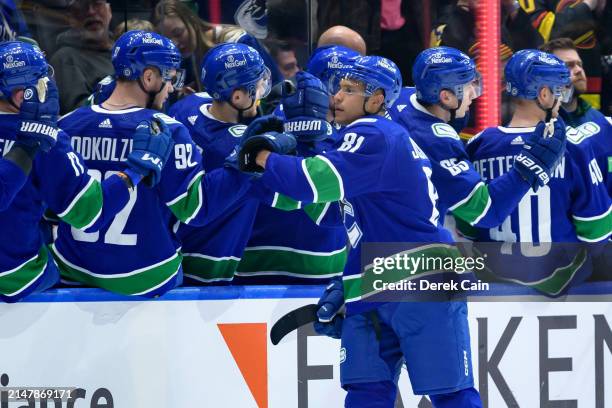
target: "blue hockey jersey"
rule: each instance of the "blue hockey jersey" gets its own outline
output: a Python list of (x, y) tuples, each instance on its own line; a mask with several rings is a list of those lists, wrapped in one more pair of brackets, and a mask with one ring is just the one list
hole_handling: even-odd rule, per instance
[[(237, 266), (240, 260), (249, 237), (259, 202), (257, 198), (250, 195), (246, 195), (229, 207), (215, 220), (203, 226), (196, 227), (181, 225), (177, 233), (183, 247), (183, 266), (185, 277), (194, 281), (207, 283), (232, 280)], [(209, 111), (211, 105), (210, 100), (190, 96), (181, 101), (181, 110), (170, 109), (176, 119), (185, 124), (203, 157), (203, 164), (206, 171), (222, 168), (226, 157), (231, 154), (246, 128), (246, 125), (224, 122), (216, 119)]]
[[(251, 283), (279, 282), (290, 283), (319, 283), (334, 276), (342, 274), (347, 258), (347, 243), (346, 232), (339, 216), (339, 208), (337, 203), (328, 203), (323, 206), (305, 206), (303, 211), (288, 211), (268, 206), (259, 206), (252, 233), (236, 273), (240, 282)], [(332, 149), (338, 141), (338, 134), (334, 133), (330, 139), (310, 144), (298, 143), (297, 154), (303, 157), (311, 157)], [(336, 223), (331, 223), (334, 216)], [(314, 215), (313, 210), (318, 212)]]
[[(94, 231), (105, 225), (128, 203), (129, 195), (127, 186), (117, 175), (99, 183), (85, 172), (86, 168), (80, 155), (74, 152), (70, 145), (70, 139), (66, 133), (59, 132), (56, 145), (47, 153), (38, 153), (33, 162), (31, 172), (20, 189), (11, 197), (5, 197), (0, 209), (0, 295), (4, 300), (15, 301), (36, 289), (45, 289), (38, 284), (49, 277), (48, 287), (60, 279), (56, 267), (48, 252), (39, 227), (39, 223), (46, 208), (54, 212), (66, 223), (72, 225), (75, 231), (83, 234), (87, 231)], [(9, 152), (15, 141), (15, 137), (20, 120), (16, 114), (0, 114), (0, 127), (3, 131), (0, 140), (0, 150), (3, 156)], [(26, 177), (19, 168), (10, 171), (16, 171), (19, 178)], [(3, 159), (4, 169), (15, 165)]]
[(104, 178), (123, 167), (132, 142), (132, 135), (139, 122), (157, 117), (169, 125), (175, 143), (173, 152), (163, 170), (159, 184), (152, 189), (140, 184), (131, 194), (129, 202), (107, 227), (94, 234), (83, 234), (62, 223), (59, 228), (58, 237), (52, 248), (63, 275), (68, 279), (90, 284), (123, 294), (153, 296), (161, 294), (182, 282), (180, 243), (175, 234), (180, 222), (192, 225), (202, 225), (213, 220), (244, 195), (250, 187), (248, 177), (232, 169), (221, 169), (205, 174), (201, 161), (201, 156), (184, 125), (161, 113), (137, 107), (123, 110), (109, 111), (98, 105), (81, 108), (61, 119), (60, 124), (71, 136), (73, 148), (82, 155), (94, 178)]
[[(511, 215), (498, 227), (487, 229), (477, 228), (475, 238), (479, 241), (493, 241), (534, 243), (538, 245), (510, 245), (503, 247), (503, 255), (489, 261), (498, 263), (497, 268), (505, 277), (526, 284), (551, 295), (559, 294), (571, 281), (588, 276), (588, 258), (581, 255), (575, 246), (551, 245), (551, 243), (592, 242), (606, 241), (612, 233), (612, 209), (610, 199), (606, 191), (602, 174), (586, 137), (581, 132), (568, 128), (568, 140), (567, 149), (549, 184), (525, 195)], [(467, 144), (467, 151), (481, 177), (488, 181), (501, 177), (512, 168), (514, 158), (523, 148), (524, 140), (535, 128), (516, 128), (499, 127), (486, 129)], [(501, 264), (513, 262), (522, 267), (502, 268)], [(513, 256), (513, 249), (518, 252)]]
[(510, 213), (530, 188), (515, 169), (510, 169), (503, 177), (485, 183), (474, 168), (456, 131), (449, 125), (427, 111), (417, 100), (414, 88), (403, 88), (398, 99), (388, 112), (392, 120), (400, 124), (409, 131), (410, 135), (431, 161), (432, 169), (432, 181), (439, 194), (438, 207), (443, 218), (449, 210), (457, 217), (472, 225), (491, 227), (499, 225)]
[[(299, 201), (319, 203), (341, 201), (345, 226), (351, 248), (343, 275), (344, 290), (348, 313), (356, 313), (373, 306), (360, 301), (375, 289), (362, 282), (361, 253), (362, 243), (389, 242), (421, 242), (448, 243), (452, 241), (450, 234), (439, 223), (435, 189), (430, 181), (431, 167), (426, 157), (401, 126), (381, 116), (366, 116), (341, 129), (340, 135), (342, 142), (337, 149), (307, 158), (269, 154), (262, 182), (272, 189)], [(394, 275), (397, 280), (406, 279), (409, 275), (398, 277)]]
[(579, 124), (575, 128), (581, 139), (588, 139), (584, 141), (591, 145), (595, 155), (595, 157), (603, 175), (604, 181), (607, 187), (608, 194), (612, 197), (612, 118), (604, 116), (597, 111), (597, 115), (591, 115), (593, 120)]

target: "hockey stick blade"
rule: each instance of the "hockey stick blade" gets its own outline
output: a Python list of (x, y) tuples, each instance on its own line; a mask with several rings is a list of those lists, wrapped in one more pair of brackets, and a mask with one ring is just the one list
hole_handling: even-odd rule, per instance
[(318, 320), (316, 313), (319, 307), (315, 304), (309, 304), (289, 312), (279, 319), (272, 327), (270, 333), (270, 338), (273, 345), (277, 345), (286, 335), (304, 325), (314, 322)]

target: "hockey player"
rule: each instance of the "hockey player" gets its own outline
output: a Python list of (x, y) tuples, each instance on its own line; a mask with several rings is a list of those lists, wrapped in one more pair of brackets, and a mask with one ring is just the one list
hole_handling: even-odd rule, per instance
[[(129, 190), (134, 188), (144, 176), (154, 173), (159, 174), (166, 158), (163, 153), (172, 142), (166, 133), (150, 138), (148, 126), (144, 126), (134, 134), (135, 150), (126, 149), (127, 164), (121, 163), (117, 168), (117, 173), (100, 183), (85, 172), (86, 168), (80, 156), (71, 149), (69, 136), (57, 127), (59, 105), (57, 87), (48, 79), (49, 67), (41, 51), (30, 44), (18, 42), (7, 42), (0, 45), (0, 126), (3, 130), (0, 142), (0, 150), (5, 158), (0, 161), (5, 189), (3, 193), (0, 208), (0, 299), (11, 302), (16, 301), (31, 293), (47, 289), (59, 281), (59, 272), (44, 243), (38, 228), (45, 206), (54, 211), (67, 224), (80, 233), (95, 231), (108, 223), (130, 200)], [(152, 164), (145, 156), (160, 161), (160, 166)]]
[[(543, 124), (536, 130), (539, 134), (527, 143), (519, 156), (526, 160), (516, 160), (511, 168), (503, 176), (485, 183), (473, 166), (455, 129), (447, 123), (458, 117), (464, 117), (472, 101), (480, 95), (479, 75), (472, 60), (462, 52), (450, 47), (437, 47), (425, 50), (418, 56), (413, 69), (414, 88), (404, 88), (395, 104), (389, 111), (391, 118), (406, 128), (431, 161), (432, 167), (432, 181), (439, 194), (438, 207), (443, 220), (449, 210), (457, 218), (472, 226), (495, 227), (501, 224), (531, 187), (535, 189), (545, 184), (564, 150), (565, 134), (563, 127), (559, 122), (555, 125), (554, 138), (541, 138), (544, 130)], [(560, 83), (566, 83), (570, 80), (567, 75), (559, 79)]]
[[(338, 203), (315, 206), (305, 206), (303, 211), (285, 211), (303, 205), (285, 200), (285, 210), (262, 205), (258, 209), (251, 236), (236, 274), (239, 282), (252, 283), (274, 282), (295, 283), (320, 283), (341, 274), (347, 259), (346, 240), (346, 233), (338, 215)], [(326, 46), (317, 48), (308, 62), (307, 73), (301, 72), (296, 75), (297, 89), (290, 96), (286, 91), (279, 109), (276, 114), (286, 120), (285, 129), (291, 132), (297, 139), (297, 154), (303, 157), (310, 157), (331, 149), (338, 143), (338, 132), (324, 132), (328, 125), (325, 121), (333, 121), (333, 95), (327, 96), (327, 88), (315, 85), (320, 82), (312, 79), (312, 74), (326, 85), (339, 70), (348, 68), (358, 55), (355, 51), (339, 46)], [(312, 104), (308, 109), (318, 108), (319, 119), (303, 118), (304, 112), (300, 97)], [(335, 217), (338, 222), (334, 225), (329, 225), (329, 220)], [(292, 225), (291, 229), (287, 230), (287, 225)]]
[[(270, 92), (270, 73), (258, 52), (251, 47), (243, 44), (226, 43), (216, 46), (205, 55), (201, 69), (202, 74), (201, 81), (212, 100), (190, 97), (194, 103), (190, 105), (185, 102), (178, 102), (181, 106), (180, 110), (171, 109), (169, 113), (186, 126), (199, 150), (204, 152), (203, 157), (204, 170), (208, 172), (223, 167), (225, 158), (230, 155), (240, 140), (247, 126), (239, 123), (245, 118), (251, 118), (257, 115), (257, 103)], [(248, 195), (237, 201), (226, 210), (220, 217), (204, 226), (196, 227), (183, 225), (179, 228), (178, 235), (183, 244), (183, 265), (185, 276), (199, 282), (231, 281), (248, 239), (259, 202), (258, 198)]]
[(130, 31), (121, 36), (115, 44), (112, 61), (115, 69), (116, 89), (103, 104), (80, 108), (63, 118), (60, 124), (72, 137), (72, 144), (82, 155), (96, 178), (104, 179), (119, 169), (131, 140), (132, 131), (141, 121), (157, 119), (171, 132), (175, 147), (156, 187), (152, 188), (141, 186), (134, 189), (124, 210), (117, 215), (109, 226), (94, 235), (72, 229), (66, 224), (60, 224), (57, 240), (52, 248), (63, 275), (67, 279), (101, 287), (111, 291), (129, 295), (157, 296), (181, 283), (182, 279), (180, 244), (175, 235), (179, 222), (194, 225), (201, 225), (212, 220), (243, 195), (251, 185), (247, 177), (232, 169), (221, 169), (204, 174), (200, 153), (183, 125), (167, 116), (146, 107), (160, 108), (171, 91), (181, 86), (180, 53), (170, 40), (158, 34), (141, 31)]
[[(341, 200), (345, 223), (351, 247), (342, 283), (334, 279), (321, 300), (322, 307), (318, 311), (320, 320), (330, 322), (320, 330), (342, 338), (341, 383), (347, 391), (345, 407), (393, 407), (397, 392), (397, 380), (402, 363), (405, 358), (414, 393), (429, 394), (435, 407), (481, 407), (479, 396), (473, 385), (466, 307), (465, 302), (395, 302), (373, 303), (364, 299), (373, 289), (363, 285), (360, 264), (363, 244), (374, 242), (451, 242), (450, 234), (439, 225), (435, 190), (430, 180), (431, 167), (426, 157), (402, 127), (382, 116), (385, 109), (390, 107), (399, 94), (401, 86), (401, 75), (393, 62), (381, 57), (359, 57), (340, 82), (340, 88), (335, 97), (335, 119), (344, 126), (340, 132), (342, 143), (337, 149), (306, 158), (285, 156), (269, 152), (269, 148), (291, 143), (291, 134), (271, 132), (247, 138), (241, 143), (239, 158), (242, 168), (247, 171), (263, 170), (262, 182), (270, 188), (296, 200), (321, 203)], [(346, 317), (343, 324), (337, 314), (342, 304), (342, 298), (346, 299)], [(398, 182), (398, 176), (410, 183)]]
[[(603, 177), (592, 150), (582, 130), (567, 129), (567, 149), (549, 183), (536, 191), (528, 193), (498, 228), (479, 229), (476, 238), (481, 241), (521, 242), (520, 246), (507, 246), (504, 255), (491, 259), (490, 266), (505, 278), (525, 284), (550, 295), (559, 295), (568, 285), (585, 279), (590, 273), (589, 261), (580, 254), (573, 261), (566, 253), (576, 254), (575, 249), (552, 243), (599, 242), (606, 241), (612, 233), (612, 207), (603, 182)], [(487, 181), (496, 180), (508, 173), (527, 142), (534, 137), (538, 124), (546, 118), (548, 107), (552, 106), (552, 116), (557, 115), (562, 98), (565, 82), (559, 79), (568, 77), (568, 70), (561, 60), (550, 54), (535, 50), (521, 50), (512, 56), (505, 68), (506, 91), (512, 96), (514, 113), (508, 127), (487, 128), (468, 143), (467, 151), (481, 177)], [(518, 253), (530, 259), (522, 259), (523, 268), (502, 268), (502, 264), (507, 264), (513, 260), (520, 261)], [(526, 245), (522, 243), (535, 243), (538, 245)], [(512, 257), (514, 250), (519, 251)]]

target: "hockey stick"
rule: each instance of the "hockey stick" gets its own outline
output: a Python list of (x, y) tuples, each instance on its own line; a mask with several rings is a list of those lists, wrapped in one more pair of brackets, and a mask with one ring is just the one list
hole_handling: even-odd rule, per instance
[(286, 335), (304, 325), (314, 322), (318, 320), (316, 313), (319, 307), (317, 304), (309, 304), (289, 312), (280, 318), (272, 327), (270, 333), (270, 338), (273, 345), (277, 345)]

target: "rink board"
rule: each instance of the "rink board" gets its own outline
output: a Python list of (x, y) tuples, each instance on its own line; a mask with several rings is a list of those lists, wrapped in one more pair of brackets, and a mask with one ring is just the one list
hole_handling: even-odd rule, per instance
[[(322, 287), (254, 287), (180, 288), (157, 300), (147, 301), (128, 299), (93, 289), (65, 289), (34, 296), (19, 304), (0, 304), (0, 374), (8, 374), (9, 387), (75, 387), (84, 390), (84, 398), (75, 400), (74, 408), (93, 407), (165, 408), (174, 407), (341, 407), (344, 395), (339, 386), (339, 341), (315, 335), (309, 327), (291, 334), (275, 347), (268, 340), (269, 328), (280, 316), (297, 307), (317, 301)], [(612, 303), (606, 301), (612, 292), (612, 285), (596, 285), (578, 291), (565, 302), (506, 301), (515, 299), (538, 300), (532, 292), (499, 287), (488, 293), (496, 296), (478, 296), (468, 305), (475, 379), (489, 407), (577, 406), (569, 402), (551, 402), (561, 400), (576, 401), (578, 407), (612, 407)], [(400, 382), (403, 406), (413, 408), (431, 406), (412, 394), (404, 369)], [(8, 407), (28, 406), (16, 402)]]

